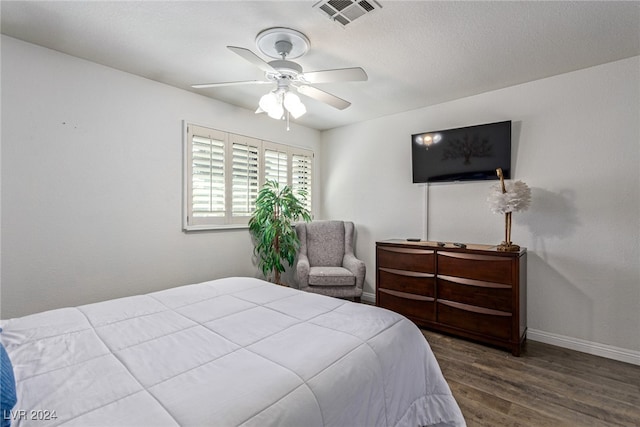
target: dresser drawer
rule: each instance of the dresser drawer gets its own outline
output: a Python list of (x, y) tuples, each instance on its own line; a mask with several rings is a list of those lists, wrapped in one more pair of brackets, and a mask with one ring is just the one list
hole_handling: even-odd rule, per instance
[(379, 288), (378, 295), (377, 305), (384, 308), (394, 311), (403, 315), (418, 323), (421, 321), (435, 321), (435, 302), (433, 298), (416, 295), (390, 290)]
[(437, 279), (438, 298), (442, 299), (511, 313), (513, 309), (513, 303), (512, 298), (513, 294), (511, 285), (495, 283), (449, 276), (443, 276), (439, 275)]
[(437, 308), (437, 319), (438, 323), (458, 328), (462, 330), (472, 332), (505, 340), (511, 339), (511, 330), (512, 318), (511, 314), (499, 311), (482, 308), (465, 304), (438, 299)]
[(422, 327), (452, 334), (508, 349), (517, 357), (520, 353), (522, 344), (526, 338), (527, 325), (526, 302), (527, 290), (526, 247), (516, 252), (502, 252), (492, 245), (467, 244), (463, 248), (431, 241), (409, 242), (397, 239), (376, 243), (376, 304), (404, 315)]
[(434, 297), (435, 278), (433, 274), (379, 267), (378, 272), (378, 287), (408, 293), (425, 296)]
[(434, 251), (430, 250), (409, 248), (391, 247), (379, 246), (377, 249), (377, 266), (401, 270), (429, 273), (435, 273), (435, 256)]
[(511, 258), (507, 257), (448, 252), (438, 252), (437, 259), (438, 275), (454, 276), (496, 283), (513, 284), (512, 269), (513, 262)]

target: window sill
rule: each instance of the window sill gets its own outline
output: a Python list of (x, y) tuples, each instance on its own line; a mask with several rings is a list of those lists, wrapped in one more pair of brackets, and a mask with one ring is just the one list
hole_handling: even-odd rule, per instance
[(231, 224), (227, 225), (197, 225), (183, 226), (183, 232), (188, 233), (192, 232), (207, 231), (221, 231), (230, 230), (247, 229), (250, 227), (246, 224)]

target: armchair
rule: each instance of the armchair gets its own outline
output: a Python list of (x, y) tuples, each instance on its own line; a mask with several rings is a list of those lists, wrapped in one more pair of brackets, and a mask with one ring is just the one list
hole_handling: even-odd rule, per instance
[(299, 288), (306, 291), (342, 298), (352, 298), (358, 303), (362, 295), (364, 281), (366, 270), (365, 263), (355, 257), (353, 246), (355, 228), (353, 222), (339, 221), (314, 221), (307, 223), (296, 223), (296, 232), (300, 241), (300, 246), (295, 269)]

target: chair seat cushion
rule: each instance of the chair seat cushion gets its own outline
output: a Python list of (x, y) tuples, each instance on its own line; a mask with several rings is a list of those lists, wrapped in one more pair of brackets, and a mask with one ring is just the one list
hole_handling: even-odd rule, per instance
[(321, 267), (310, 267), (308, 283), (312, 286), (355, 286), (355, 277), (348, 269), (341, 267), (334, 267), (325, 266)]

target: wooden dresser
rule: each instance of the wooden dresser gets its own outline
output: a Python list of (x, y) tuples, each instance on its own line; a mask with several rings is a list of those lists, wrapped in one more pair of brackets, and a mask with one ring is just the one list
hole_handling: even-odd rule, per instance
[(435, 242), (410, 242), (403, 239), (376, 242), (376, 304), (404, 315), (422, 327), (456, 335), (510, 350), (516, 356), (520, 355), (521, 346), (526, 338), (526, 249), (522, 248), (519, 252), (500, 252), (493, 246), (468, 244), (465, 249), (457, 247), (450, 243), (440, 246)]

